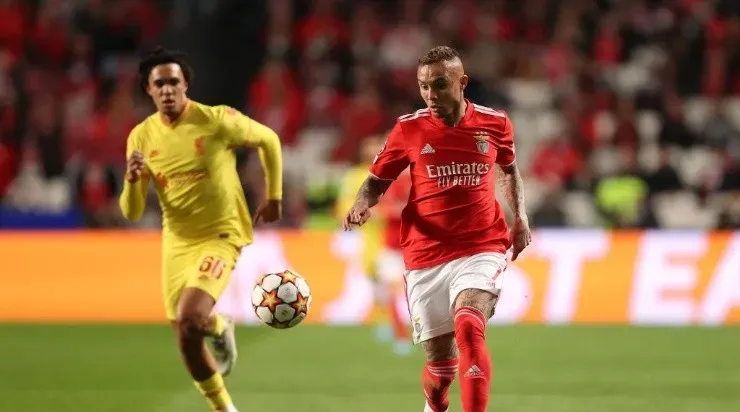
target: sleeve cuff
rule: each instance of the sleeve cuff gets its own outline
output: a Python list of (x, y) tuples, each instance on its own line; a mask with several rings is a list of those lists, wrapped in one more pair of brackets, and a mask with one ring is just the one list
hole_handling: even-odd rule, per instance
[(377, 175), (372, 172), (368, 172), (370, 176), (378, 180), (389, 181), (394, 181), (395, 179), (388, 178), (384, 178)]

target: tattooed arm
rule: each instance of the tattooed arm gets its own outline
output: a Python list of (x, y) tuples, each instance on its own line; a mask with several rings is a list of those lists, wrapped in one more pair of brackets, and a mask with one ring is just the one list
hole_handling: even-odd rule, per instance
[(515, 162), (507, 166), (501, 166), (502, 173), (499, 174), (498, 179), (502, 189), (504, 197), (515, 216), (515, 221), (512, 230), (512, 241), (513, 255), (512, 259), (515, 261), (519, 254), (531, 241), (531, 235), (528, 222), (523, 191), (523, 182), (518, 168)]
[(391, 180), (386, 180), (380, 179), (374, 176), (370, 175), (363, 183), (358, 191), (356, 202), (365, 202), (368, 206), (370, 208), (376, 205), (380, 200), (380, 199), (390, 186), (392, 182)]
[(514, 214), (516, 220), (527, 220), (526, 210), (523, 189), (523, 183), (522, 178), (516, 163), (515, 162), (508, 166), (501, 166), (500, 168), (503, 173), (499, 173), (498, 180), (502, 188), (502, 193), (508, 205)]
[(392, 182), (391, 180), (380, 179), (374, 176), (370, 175), (363, 183), (358, 191), (355, 202), (345, 218), (343, 225), (345, 230), (349, 230), (352, 225), (362, 225), (370, 218), (370, 208), (378, 204), (382, 196), (389, 187)]

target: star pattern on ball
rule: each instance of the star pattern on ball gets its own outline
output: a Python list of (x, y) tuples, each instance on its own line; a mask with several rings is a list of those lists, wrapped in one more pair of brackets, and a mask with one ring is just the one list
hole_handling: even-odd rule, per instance
[(271, 312), (275, 311), (278, 304), (282, 303), (281, 299), (277, 295), (277, 289), (270, 292), (264, 292), (264, 298), (261, 306), (267, 307)]
[(306, 313), (308, 308), (307, 306), (308, 304), (308, 299), (304, 297), (299, 293), (297, 297), (297, 301), (292, 304), (291, 306), (296, 310), (296, 314), (302, 313)]
[(282, 284), (291, 283), (295, 284), (296, 280), (297, 280), (297, 276), (293, 274), (293, 273), (289, 271), (285, 271), (282, 275)]

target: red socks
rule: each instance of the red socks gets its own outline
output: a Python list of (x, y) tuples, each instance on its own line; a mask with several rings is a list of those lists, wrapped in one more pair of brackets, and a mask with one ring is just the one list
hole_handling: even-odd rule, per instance
[(483, 313), (472, 307), (462, 307), (455, 312), (454, 326), (456, 343), (460, 354), (460, 360), (456, 359), (427, 363), (423, 372), (423, 386), (426, 399), (425, 412), (447, 412), (449, 405), (448, 393), (459, 367), (462, 408), (464, 412), (486, 412), (488, 404), (492, 367), (485, 340), (486, 325), (487, 321)]
[(487, 408), (492, 370), (491, 360), (485, 343), (486, 318), (479, 310), (469, 307), (462, 307), (455, 311), (454, 325), (456, 342), (460, 353), (460, 383), (462, 407), (464, 412), (485, 412)]
[(423, 373), (423, 388), (427, 403), (425, 411), (438, 412), (446, 412), (448, 408), (449, 404), (448, 394), (449, 388), (455, 377), (458, 367), (458, 359), (452, 359), (443, 361), (431, 362), (426, 363)]

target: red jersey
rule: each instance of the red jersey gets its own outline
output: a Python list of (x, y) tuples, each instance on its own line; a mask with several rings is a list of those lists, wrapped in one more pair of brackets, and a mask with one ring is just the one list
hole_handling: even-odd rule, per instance
[(505, 253), (511, 243), (503, 209), (495, 198), (495, 164), (510, 165), (515, 161), (512, 123), (504, 112), (473, 104), (466, 100), (467, 107), (463, 118), (456, 127), (447, 126), (425, 109), (400, 117), (370, 168), (370, 173), (380, 179), (395, 180), (406, 167), (410, 167), (411, 189), (408, 202), (402, 213), (401, 241), (406, 269), (411, 270), (434, 266), (465, 256), (486, 252)]
[(402, 172), (390, 186), (384, 196), (381, 204), (386, 223), (385, 228), (385, 247), (396, 250), (401, 249), (401, 229), (402, 225), (401, 212), (407, 203), (409, 196), (411, 185), (410, 173)]

